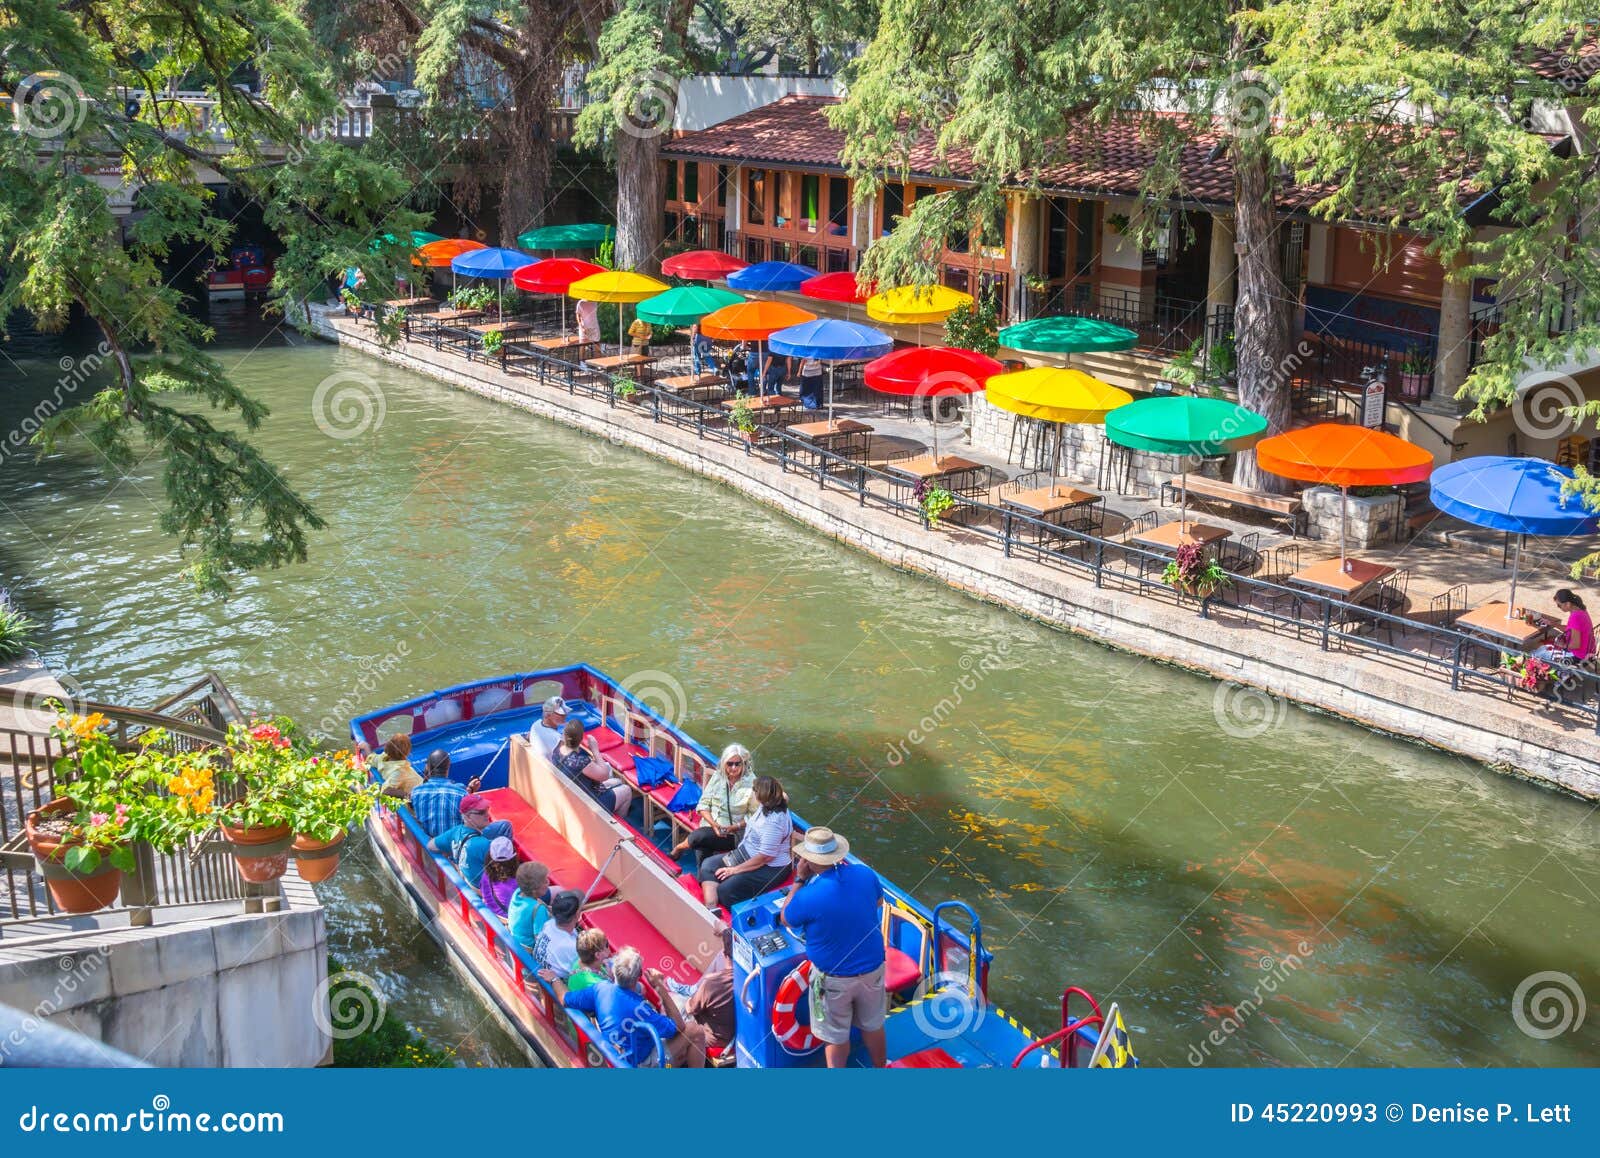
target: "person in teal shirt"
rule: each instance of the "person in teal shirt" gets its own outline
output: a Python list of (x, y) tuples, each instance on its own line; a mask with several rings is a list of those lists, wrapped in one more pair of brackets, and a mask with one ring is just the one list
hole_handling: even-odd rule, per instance
[(519, 866), (516, 873), (517, 889), (508, 901), (506, 924), (513, 939), (530, 953), (536, 937), (550, 916), (548, 905), (548, 867), (539, 862), (529, 861)]

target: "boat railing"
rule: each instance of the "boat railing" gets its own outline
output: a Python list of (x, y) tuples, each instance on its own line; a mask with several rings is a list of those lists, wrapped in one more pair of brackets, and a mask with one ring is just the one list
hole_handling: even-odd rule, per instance
[[(1097, 589), (1123, 592), (1191, 609), (1202, 618), (1241, 624), (1316, 644), (1323, 653), (1338, 650), (1375, 658), (1390, 668), (1461, 691), (1534, 699), (1535, 691), (1514, 685), (1499, 667), (1499, 652), (1493, 644), (1451, 626), (1366, 603), (1346, 601), (1289, 585), (1284, 574), (1265, 574), (1268, 553), (1242, 549), (1224, 563), (1229, 580), (1204, 596), (1187, 593), (1163, 579), (1170, 556), (1104, 532), (1052, 523), (990, 502), (980, 493), (953, 494), (953, 505), (934, 523), (914, 496), (914, 480), (894, 473), (891, 463), (878, 466), (834, 453), (776, 427), (764, 427), (749, 441), (730, 425), (728, 411), (645, 383), (623, 400), (615, 378), (529, 346), (508, 342), (509, 355), (500, 363), (512, 381), (586, 397), (727, 446), (777, 467), (781, 473), (807, 475), (822, 490), (841, 491), (863, 507), (883, 510), (1004, 554), (1090, 580)], [(1555, 662), (1552, 673), (1563, 693), (1552, 710), (1571, 713), (1600, 734), (1600, 671), (1592, 666)], [(507, 390), (504, 380), (484, 384)]]

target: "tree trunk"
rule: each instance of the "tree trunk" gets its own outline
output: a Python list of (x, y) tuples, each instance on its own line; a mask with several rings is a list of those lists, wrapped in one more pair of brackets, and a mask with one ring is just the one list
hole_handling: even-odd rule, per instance
[[(1291, 334), (1294, 306), (1283, 283), (1277, 242), (1278, 234), (1274, 200), (1276, 181), (1265, 141), (1236, 138), (1232, 147), (1235, 173), (1236, 237), (1239, 251), (1235, 329), (1239, 404), (1266, 417), (1269, 435), (1288, 429), (1292, 414), (1291, 378), (1295, 368)], [(1286, 490), (1287, 481), (1259, 470), (1254, 452), (1241, 452), (1236, 459), (1234, 481), (1237, 485), (1276, 492)]]
[(617, 178), (617, 235), (615, 255), (617, 267), (652, 274), (659, 271), (662, 242), (662, 185), (660, 161), (661, 137), (657, 135), (635, 135), (623, 129), (614, 129)]
[(552, 144), (549, 129), (556, 85), (561, 72), (562, 56), (556, 49), (555, 31), (535, 24), (536, 6), (530, 6), (529, 19), (517, 36), (517, 49), (525, 65), (509, 76), (511, 105), (502, 121), (501, 145), (503, 164), (499, 214), (499, 245), (515, 248), (517, 234), (542, 226), (550, 198)]

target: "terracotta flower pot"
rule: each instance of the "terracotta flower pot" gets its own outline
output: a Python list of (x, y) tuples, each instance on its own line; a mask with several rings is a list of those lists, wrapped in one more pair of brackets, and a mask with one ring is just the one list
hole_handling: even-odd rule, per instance
[(292, 831), (289, 826), (258, 827), (246, 829), (235, 828), (223, 822), (220, 826), (226, 839), (236, 847), (234, 852), (237, 870), (244, 881), (251, 883), (266, 883), (280, 878), (287, 870), (290, 849), (293, 842)]
[[(332, 841), (319, 841), (303, 835), (296, 835), (293, 844), (297, 872), (302, 879), (310, 883), (318, 883), (330, 877), (339, 867), (341, 854), (339, 850), (346, 838), (346, 834), (342, 832)], [(318, 854), (313, 856), (301, 854)]]
[(113, 904), (119, 896), (122, 872), (111, 864), (104, 852), (100, 866), (92, 872), (84, 873), (69, 870), (64, 863), (66, 853), (76, 842), (62, 840), (52, 833), (40, 830), (36, 822), (46, 817), (73, 811), (76, 807), (69, 799), (58, 799), (31, 813), (25, 819), (25, 831), (29, 844), (56, 908), (64, 913), (79, 914), (94, 912)]

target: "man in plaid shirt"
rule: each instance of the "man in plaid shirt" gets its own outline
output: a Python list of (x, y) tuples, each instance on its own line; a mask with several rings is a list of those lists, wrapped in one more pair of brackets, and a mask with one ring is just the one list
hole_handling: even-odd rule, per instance
[(414, 816), (432, 839), (460, 823), (460, 804), (468, 793), (477, 791), (480, 782), (476, 779), (464, 786), (449, 779), (450, 755), (442, 749), (434, 749), (427, 757), (424, 768), (425, 780), (412, 791), (410, 802)]

